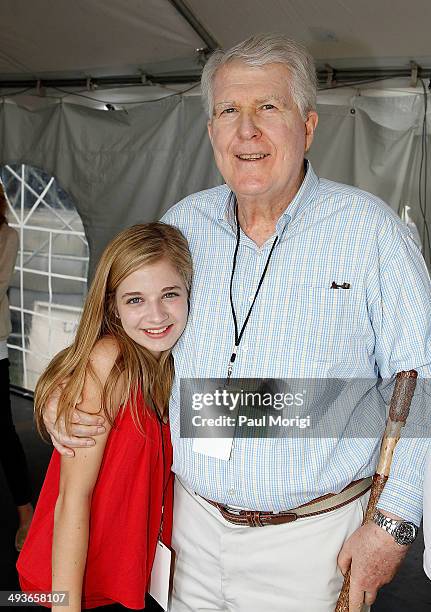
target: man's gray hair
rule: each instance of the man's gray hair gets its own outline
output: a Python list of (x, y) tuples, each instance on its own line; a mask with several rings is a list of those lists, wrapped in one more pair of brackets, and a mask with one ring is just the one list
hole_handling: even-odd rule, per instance
[(306, 120), (308, 112), (316, 109), (317, 81), (314, 60), (308, 51), (300, 44), (282, 34), (277, 33), (255, 34), (227, 51), (216, 50), (209, 58), (203, 70), (201, 80), (201, 88), (203, 103), (206, 111), (211, 119), (213, 112), (213, 93), (212, 89), (215, 76), (219, 68), (233, 61), (240, 61), (249, 66), (259, 67), (274, 63), (282, 64), (289, 70), (291, 77), (289, 85), (292, 98), (296, 104), (303, 119)]

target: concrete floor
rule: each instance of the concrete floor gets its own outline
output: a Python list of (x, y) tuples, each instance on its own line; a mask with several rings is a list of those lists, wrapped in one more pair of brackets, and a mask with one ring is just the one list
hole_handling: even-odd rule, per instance
[[(421, 533), (412, 547), (402, 567), (392, 583), (382, 589), (371, 612), (431, 612), (431, 583), (426, 577), (422, 569), (423, 539)], [(51, 447), (40, 440), (34, 429), (32, 414), (32, 402), (28, 399), (13, 395), (12, 400), (13, 411), (16, 428), (24, 446), (30, 468), (35, 502), (39, 493), (43, 481), (44, 475), (51, 453)], [(14, 506), (5, 482), (3, 473), (0, 468), (0, 497), (2, 501), (0, 515), (0, 590), (19, 590), (15, 569), (15, 564), (17, 555), (14, 549), (14, 537), (17, 521)], [(146, 608), (147, 612), (159, 610), (158, 606), (151, 604)]]

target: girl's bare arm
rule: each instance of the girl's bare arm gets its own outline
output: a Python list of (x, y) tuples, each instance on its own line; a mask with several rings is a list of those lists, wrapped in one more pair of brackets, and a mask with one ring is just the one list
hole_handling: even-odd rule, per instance
[[(109, 424), (106, 420), (106, 432), (98, 437), (96, 445), (92, 447), (75, 449), (75, 456), (71, 458), (62, 457), (59, 493), (55, 508), (52, 559), (52, 591), (65, 591), (69, 593), (69, 607), (53, 606), (53, 610), (76, 612), (81, 612), (82, 582), (86, 563), (89, 529), (89, 524), (92, 492), (97, 480), (110, 428)], [(114, 340), (103, 338), (95, 346), (91, 355), (91, 363), (95, 374), (103, 386), (119, 351)], [(100, 387), (90, 374), (85, 379), (81, 409), (93, 412), (101, 407)]]

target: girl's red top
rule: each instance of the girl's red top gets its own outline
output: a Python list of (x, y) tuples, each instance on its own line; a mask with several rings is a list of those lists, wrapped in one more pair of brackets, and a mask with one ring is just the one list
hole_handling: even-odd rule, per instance
[[(152, 410), (144, 409), (142, 418), (144, 433), (138, 430), (132, 419), (131, 411), (127, 405), (124, 411), (120, 411), (108, 438), (98, 478), (92, 496), (87, 560), (83, 584), (82, 608), (91, 608), (118, 602), (127, 608), (138, 609), (145, 607), (145, 596), (153, 562), (162, 519), (162, 503), (164, 503), (162, 541), (169, 546), (171, 538), (173, 493), (172, 454), (169, 426), (160, 422)], [(58, 498), (61, 456), (54, 450), (40, 495), (30, 530), (17, 563), (21, 587), (24, 592), (51, 592), (51, 560), (55, 505)]]

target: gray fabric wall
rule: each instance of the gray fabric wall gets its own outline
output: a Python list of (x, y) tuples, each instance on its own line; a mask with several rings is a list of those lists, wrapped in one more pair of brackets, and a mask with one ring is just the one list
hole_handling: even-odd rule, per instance
[[(64, 189), (70, 193), (82, 218), (90, 247), (92, 271), (106, 242), (121, 229), (134, 223), (156, 219), (175, 202), (188, 194), (220, 183), (221, 179), (214, 165), (206, 130), (206, 120), (197, 96), (174, 96), (161, 101), (145, 103), (125, 111), (108, 112), (56, 101), (39, 110), (30, 110), (10, 102), (0, 103), (0, 164), (27, 163), (53, 174)], [(422, 234), (422, 221), (418, 201), (418, 179), (421, 149), (420, 133), (423, 116), (423, 95), (400, 95), (389, 97), (373, 97), (357, 95), (346, 104), (319, 104), (320, 122), (309, 158), (320, 175), (358, 186), (382, 197), (397, 211), (406, 203), (412, 205), (414, 218)]]

